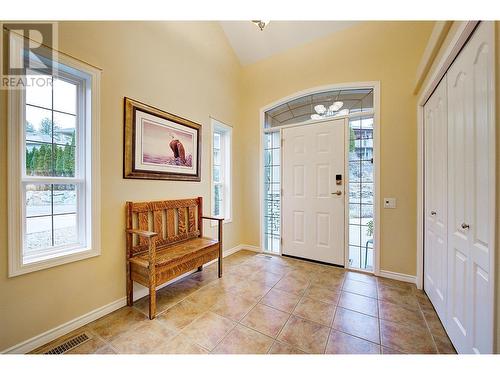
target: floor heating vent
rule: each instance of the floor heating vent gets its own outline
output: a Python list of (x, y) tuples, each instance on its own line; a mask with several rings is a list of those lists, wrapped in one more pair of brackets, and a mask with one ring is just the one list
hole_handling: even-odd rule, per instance
[(259, 257), (263, 257), (267, 259), (272, 259), (273, 257), (269, 255), (261, 254), (256, 255)]
[(85, 333), (83, 333), (79, 335), (68, 340), (56, 347), (44, 353), (45, 354), (63, 354), (76, 347), (90, 340), (89, 336)]

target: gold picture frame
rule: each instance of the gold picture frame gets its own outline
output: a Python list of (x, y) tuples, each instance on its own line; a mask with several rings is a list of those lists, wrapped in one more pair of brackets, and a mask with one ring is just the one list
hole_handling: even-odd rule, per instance
[(124, 153), (123, 178), (131, 179), (172, 180), (201, 182), (201, 125), (186, 119), (132, 99), (124, 97)]

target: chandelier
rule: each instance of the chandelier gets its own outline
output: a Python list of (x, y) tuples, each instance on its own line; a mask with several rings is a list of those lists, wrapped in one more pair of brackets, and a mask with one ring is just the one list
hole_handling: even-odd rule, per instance
[(262, 31), (263, 31), (265, 27), (269, 24), (270, 21), (258, 20), (252, 20), (252, 24), (253, 23)]
[(319, 120), (327, 117), (336, 116), (343, 116), (349, 114), (349, 109), (341, 109), (344, 103), (341, 101), (336, 101), (327, 108), (321, 104), (315, 105), (314, 109), (316, 113), (311, 115), (311, 119), (315, 120)]

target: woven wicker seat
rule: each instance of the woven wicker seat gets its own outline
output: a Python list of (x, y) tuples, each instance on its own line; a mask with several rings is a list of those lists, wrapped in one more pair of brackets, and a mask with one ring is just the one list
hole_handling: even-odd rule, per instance
[[(210, 238), (202, 237), (186, 240), (174, 245), (156, 249), (156, 257), (155, 266), (161, 266), (174, 265), (180, 263), (184, 263), (203, 254), (214, 250), (218, 252), (218, 241)], [(129, 261), (143, 267), (149, 267), (149, 253), (144, 253), (133, 257)]]

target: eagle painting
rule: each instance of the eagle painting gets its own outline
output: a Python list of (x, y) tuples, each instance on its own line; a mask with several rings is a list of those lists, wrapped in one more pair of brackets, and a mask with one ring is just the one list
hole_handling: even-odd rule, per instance
[(186, 164), (185, 150), (183, 145), (180, 140), (176, 138), (173, 134), (170, 134), (171, 139), (172, 139), (169, 144), (170, 147), (173, 152), (174, 156), (174, 159), (180, 161), (181, 166)]

